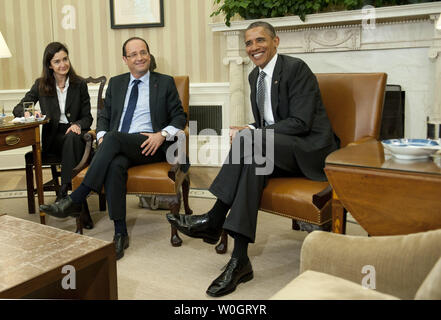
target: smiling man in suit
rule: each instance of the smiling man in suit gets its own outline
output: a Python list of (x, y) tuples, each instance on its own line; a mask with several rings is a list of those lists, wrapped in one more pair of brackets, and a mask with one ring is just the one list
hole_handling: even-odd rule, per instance
[(97, 121), (97, 138), (99, 146), (82, 183), (71, 195), (53, 204), (40, 206), (40, 210), (55, 217), (77, 216), (81, 213), (81, 204), (91, 191), (100, 191), (104, 185), (108, 205), (109, 215), (114, 222), (115, 232), (114, 240), (116, 248), (117, 260), (124, 256), (124, 251), (129, 245), (129, 239), (126, 226), (126, 192), (127, 170), (132, 166), (163, 161), (166, 159), (166, 150), (172, 143), (177, 132), (185, 127), (186, 117), (173, 78), (167, 75), (149, 71), (151, 61), (149, 48), (147, 42), (143, 38), (134, 37), (127, 40), (123, 46), (123, 59), (130, 72), (111, 78), (106, 93), (104, 108)]
[[(333, 132), (326, 112), (322, 102), (319, 87), (316, 78), (307, 65), (300, 59), (276, 53), (280, 41), (273, 27), (266, 22), (258, 21), (250, 25), (245, 32), (245, 40), (246, 52), (256, 66), (248, 76), (251, 90), (251, 104), (255, 123), (241, 127), (230, 127), (230, 136), (234, 143), (227, 159), (209, 190), (218, 198), (214, 206), (207, 214), (190, 216), (167, 214), (168, 221), (186, 235), (197, 238), (202, 238), (205, 242), (216, 244), (224, 228), (234, 239), (234, 247), (231, 258), (221, 275), (213, 281), (207, 290), (208, 295), (218, 297), (234, 291), (239, 283), (253, 279), (253, 271), (248, 255), (248, 244), (255, 241), (257, 214), (262, 193), (269, 176), (281, 175), (286, 176), (305, 176), (314, 180), (327, 180), (323, 170), (325, 157), (339, 147), (339, 140)], [(260, 132), (265, 135), (274, 137), (273, 141), (265, 139), (246, 139), (253, 145), (247, 150), (255, 150), (256, 143), (261, 151), (267, 150), (265, 162), (272, 162), (274, 169), (272, 173), (257, 174), (263, 165), (256, 159), (256, 152), (252, 157), (244, 151), (247, 142), (241, 138), (255, 132)], [(234, 147), (237, 141), (241, 147), (239, 156), (233, 154), (239, 149)], [(273, 153), (268, 148), (270, 142), (274, 146)], [(234, 158), (241, 160), (234, 164)]]

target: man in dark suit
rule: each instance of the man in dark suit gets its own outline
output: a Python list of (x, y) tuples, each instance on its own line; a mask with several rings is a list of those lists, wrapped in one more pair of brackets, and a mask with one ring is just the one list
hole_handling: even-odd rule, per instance
[(114, 241), (116, 246), (117, 260), (124, 256), (124, 251), (129, 245), (129, 239), (126, 226), (126, 192), (127, 170), (132, 166), (162, 161), (166, 160), (166, 152), (178, 131), (184, 128), (186, 123), (186, 117), (173, 78), (169, 76), (149, 71), (150, 63), (150, 53), (148, 45), (144, 39), (136, 37), (127, 40), (123, 46), (123, 59), (131, 72), (111, 78), (106, 93), (104, 108), (99, 117), (97, 124), (97, 138), (99, 146), (82, 183), (71, 195), (53, 204), (40, 206), (40, 210), (57, 217), (78, 216), (81, 210), (81, 204), (91, 191), (100, 191), (104, 185), (108, 205), (109, 215), (115, 225), (115, 232)]
[[(307, 65), (300, 59), (277, 54), (279, 40), (273, 27), (265, 22), (255, 22), (248, 27), (245, 33), (245, 43), (247, 54), (257, 67), (248, 75), (251, 91), (251, 104), (255, 122), (245, 127), (230, 127), (230, 135), (233, 141), (233, 146), (225, 163), (209, 189), (217, 198), (215, 205), (209, 212), (203, 215), (188, 216), (167, 214), (168, 221), (186, 235), (197, 238), (202, 238), (206, 242), (213, 244), (217, 242), (224, 228), (234, 239), (234, 247), (231, 258), (222, 274), (214, 280), (207, 290), (207, 294), (217, 297), (233, 292), (239, 283), (253, 279), (253, 271), (247, 252), (249, 243), (255, 241), (257, 214), (262, 193), (269, 176), (279, 175), (304, 176), (314, 180), (327, 180), (323, 171), (325, 156), (338, 148), (339, 141), (333, 132), (323, 104), (317, 80)], [(250, 155), (244, 152), (247, 141), (241, 138), (251, 134), (252, 139), (247, 140), (253, 146), (247, 150), (255, 150), (256, 145), (266, 157), (267, 167), (269, 161), (274, 168), (272, 173), (258, 173), (258, 169), (263, 169), (262, 161), (257, 161), (255, 153)], [(265, 136), (274, 136), (273, 140), (264, 138), (260, 143), (256, 136), (257, 131)], [(236, 142), (241, 147), (239, 156), (233, 154), (239, 149), (234, 147)], [(234, 162), (235, 157), (241, 161)]]

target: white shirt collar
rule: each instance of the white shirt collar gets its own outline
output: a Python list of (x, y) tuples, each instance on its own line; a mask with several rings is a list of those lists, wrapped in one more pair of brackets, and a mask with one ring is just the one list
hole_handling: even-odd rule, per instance
[(146, 74), (139, 78), (138, 79), (136, 78), (130, 73), (130, 78), (129, 87), (133, 82), (135, 80), (141, 80), (141, 82), (145, 84), (146, 82), (147, 84), (150, 76), (150, 72), (149, 70)]
[(273, 57), (263, 69), (262, 70), (259, 66), (259, 74), (260, 72), (260, 71), (264, 71), (266, 75), (272, 77), (275, 66), (278, 56), (277, 52)]

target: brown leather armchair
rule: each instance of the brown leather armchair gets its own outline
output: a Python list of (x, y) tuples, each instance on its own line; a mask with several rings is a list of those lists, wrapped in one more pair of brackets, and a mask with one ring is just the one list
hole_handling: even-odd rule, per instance
[[(323, 102), (325, 106), (334, 131), (341, 141), (341, 147), (354, 143), (362, 143), (379, 137), (387, 75), (383, 73), (328, 73), (316, 75), (320, 88)], [(302, 230), (310, 232), (314, 230), (331, 230), (332, 218), (332, 189), (328, 182), (319, 182), (299, 177), (279, 177), (269, 179), (268, 184), (265, 188), (261, 199), (260, 210), (280, 215), (292, 219), (292, 228), (296, 230)], [(227, 249), (227, 234), (223, 233), (221, 241), (216, 248), (217, 253), (224, 253)]]
[[(159, 195), (167, 197), (171, 213), (178, 214), (180, 209), (182, 195), (186, 215), (192, 213), (188, 204), (188, 200), (190, 181), (189, 170), (182, 170), (183, 166), (177, 165), (172, 165), (167, 162), (161, 162), (159, 163), (148, 164), (131, 167), (128, 171), (127, 190), (127, 194), (140, 195)], [(174, 80), (185, 112), (188, 114), (189, 102), (189, 76), (175, 76)], [(171, 236), (171, 242), (173, 246), (179, 246), (183, 243), (178, 235), (176, 229), (172, 227)], [(73, 179), (72, 184), (74, 189), (80, 185), (87, 171), (87, 167)], [(188, 131), (186, 127), (185, 131), (187, 152), (188, 150)], [(77, 224), (81, 234), (82, 225), (77, 219)]]

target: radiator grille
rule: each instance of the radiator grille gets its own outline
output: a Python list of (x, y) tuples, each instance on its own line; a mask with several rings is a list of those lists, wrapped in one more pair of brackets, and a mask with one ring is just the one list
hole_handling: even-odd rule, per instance
[(199, 134), (201, 130), (207, 129), (211, 129), (215, 130), (217, 135), (221, 135), (222, 127), (222, 105), (200, 105), (196, 106), (189, 106), (189, 121), (197, 121), (197, 134)]

